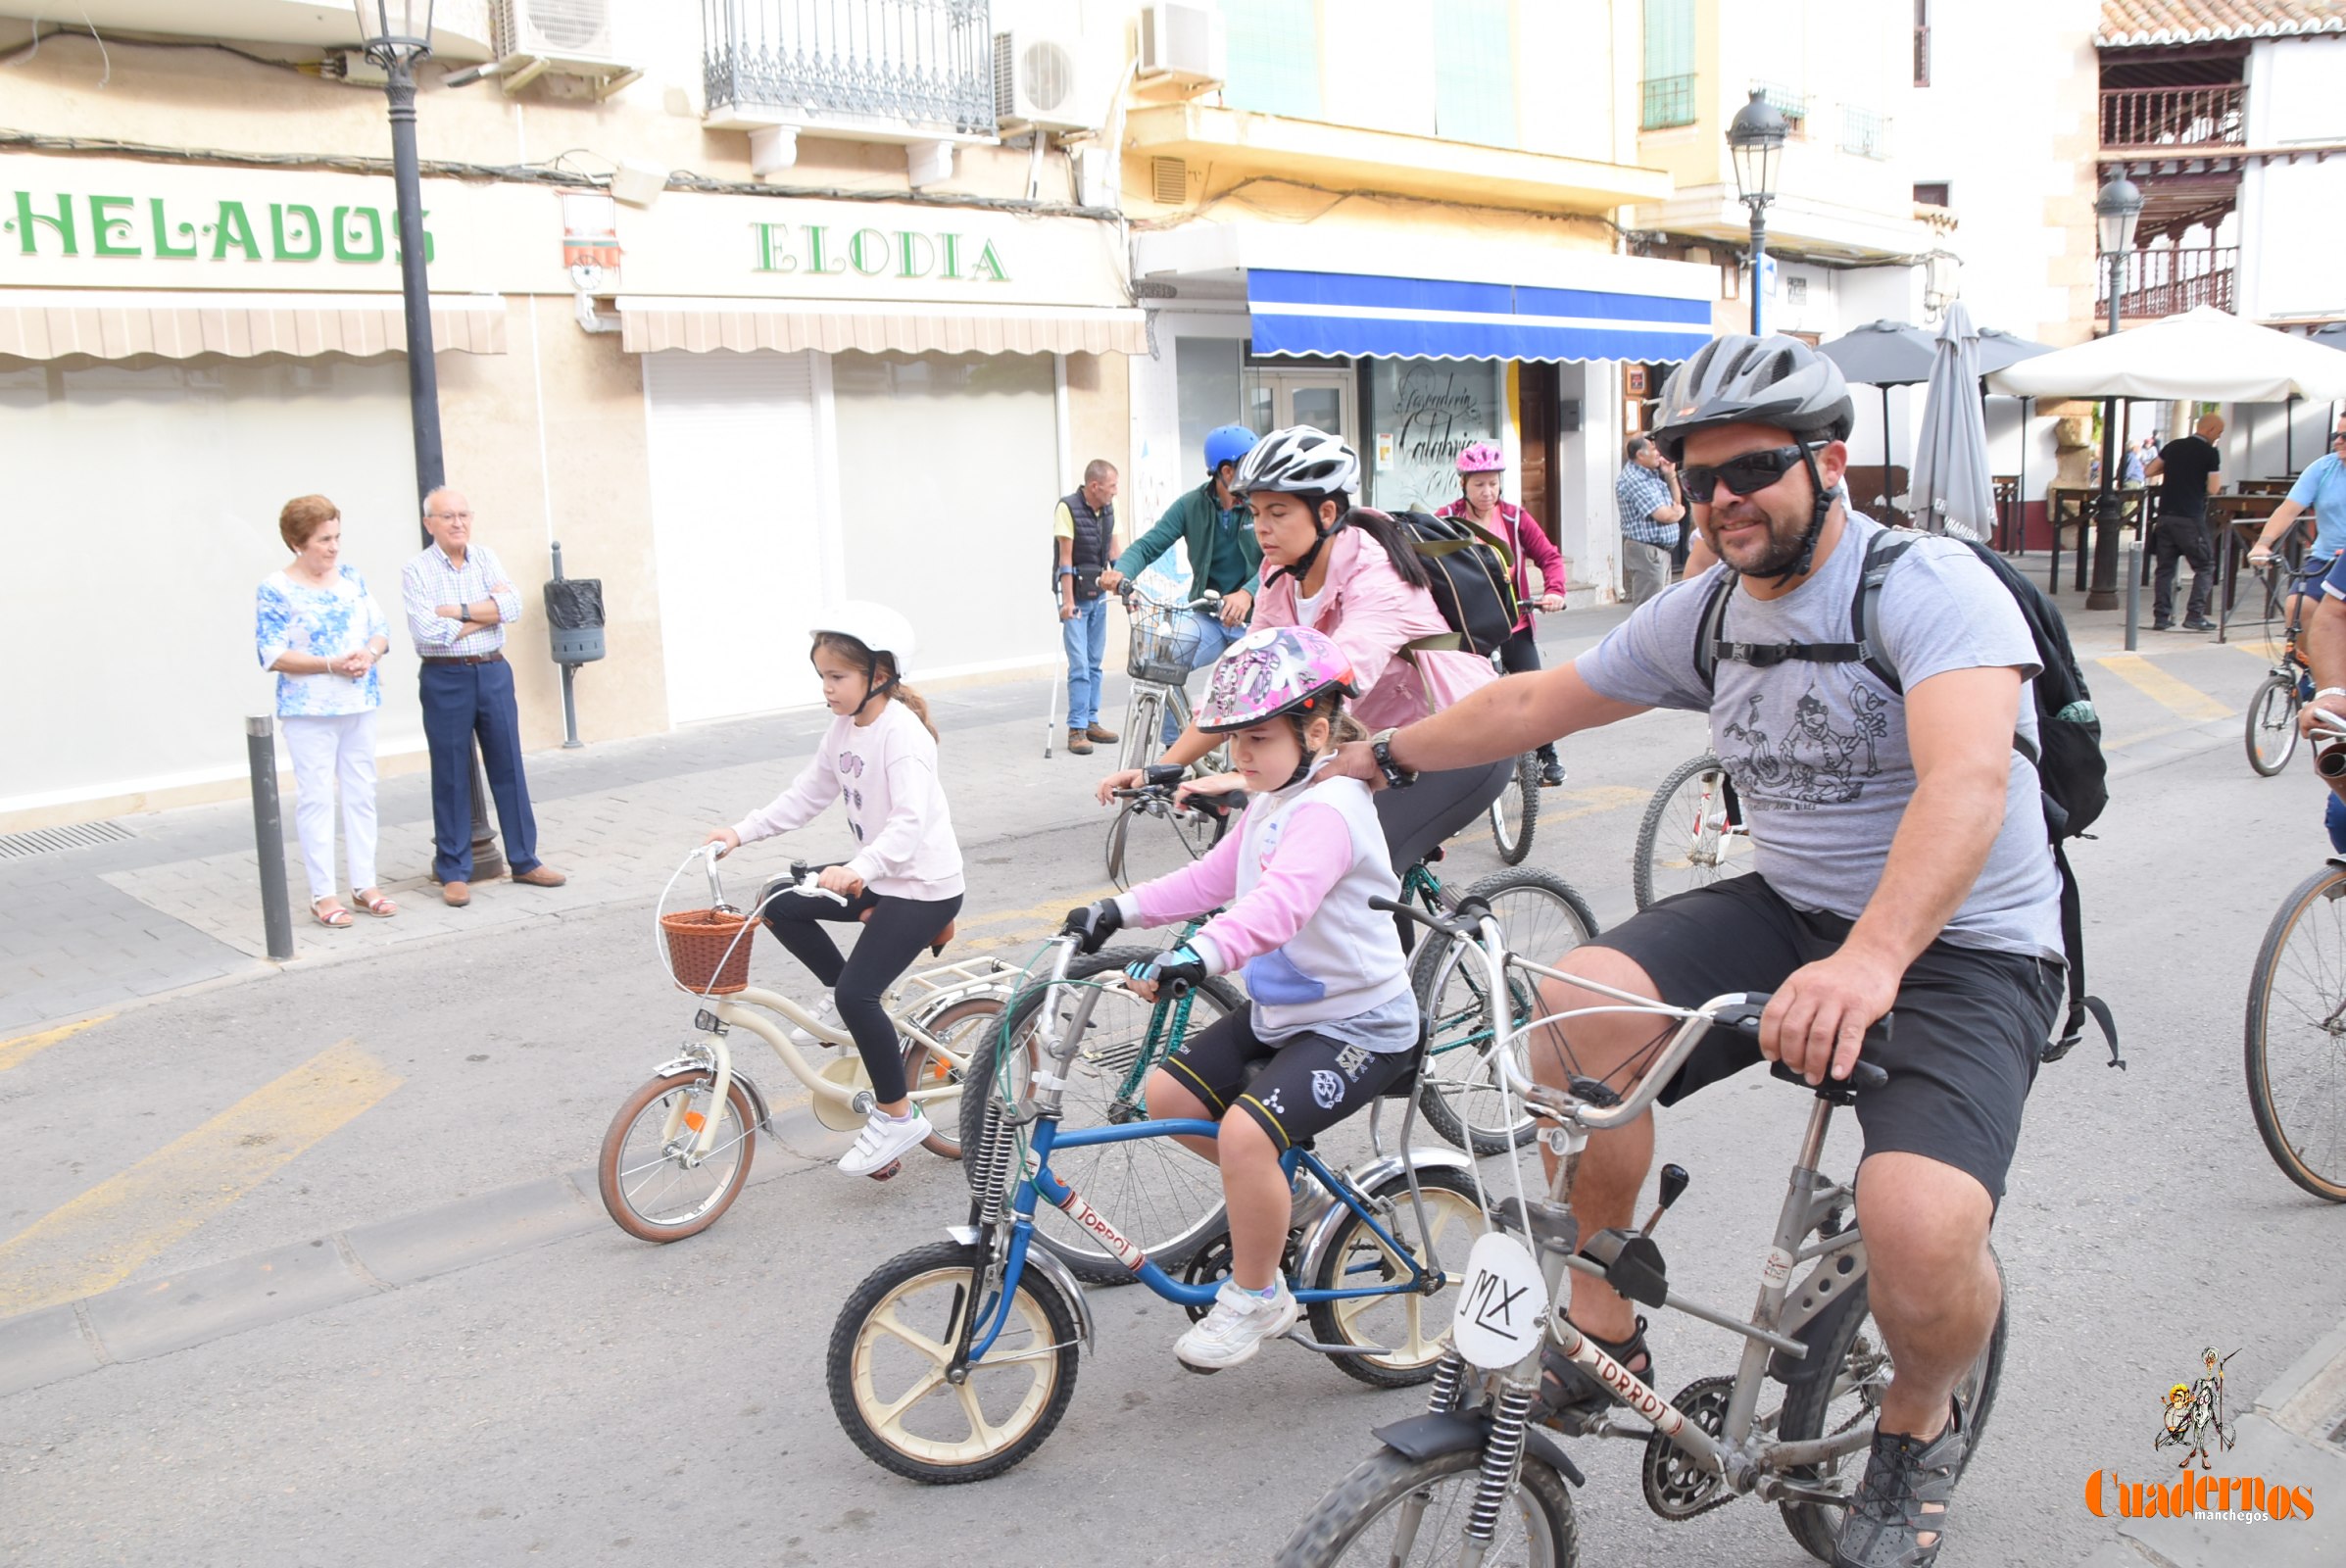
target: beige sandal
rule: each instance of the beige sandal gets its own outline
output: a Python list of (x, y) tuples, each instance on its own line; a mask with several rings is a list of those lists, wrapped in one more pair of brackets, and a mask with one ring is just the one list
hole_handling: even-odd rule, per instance
[(398, 905), (377, 888), (354, 894), (354, 901), (368, 913), (378, 918), (387, 918), (398, 914)]
[(350, 927), (353, 923), (353, 916), (349, 909), (338, 905), (329, 909), (319, 907), (333, 901), (330, 895), (314, 901), (311, 906), (314, 917), (320, 925), (337, 929)]

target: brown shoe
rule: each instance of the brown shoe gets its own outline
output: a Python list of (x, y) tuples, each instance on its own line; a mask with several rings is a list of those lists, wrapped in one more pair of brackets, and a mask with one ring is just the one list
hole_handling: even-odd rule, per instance
[(451, 880), (443, 883), (441, 896), (447, 906), (462, 907), (468, 906), (470, 899), (469, 883), (463, 880)]
[(526, 871), (512, 873), (511, 880), (517, 883), (544, 888), (556, 888), (565, 884), (566, 876), (541, 863)]
[(1092, 742), (1111, 746), (1120, 740), (1120, 735), (1101, 726), (1099, 722), (1095, 721), (1088, 728), (1085, 733)]
[(1070, 729), (1068, 733), (1067, 750), (1073, 755), (1090, 755), (1094, 750), (1091, 740), (1084, 729)]

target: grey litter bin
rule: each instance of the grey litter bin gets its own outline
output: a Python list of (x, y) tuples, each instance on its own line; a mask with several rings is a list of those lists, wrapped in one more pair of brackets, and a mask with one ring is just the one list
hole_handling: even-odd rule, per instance
[(553, 659), (562, 667), (566, 749), (579, 748), (573, 688), (576, 666), (606, 658), (605, 612), (600, 578), (568, 579), (562, 573), (562, 549), (558, 541), (552, 547), (554, 576), (544, 586), (544, 602)]

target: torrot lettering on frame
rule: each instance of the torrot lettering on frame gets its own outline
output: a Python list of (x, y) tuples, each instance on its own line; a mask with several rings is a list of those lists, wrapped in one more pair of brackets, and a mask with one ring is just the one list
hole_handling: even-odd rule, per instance
[[(138, 198), (112, 194), (39, 196), (20, 189), (0, 212), (0, 232), (17, 235), (16, 253), (24, 257), (134, 259), (309, 263), (323, 260), (330, 249), (334, 262), (361, 265), (399, 261), (397, 213), (372, 206), (337, 206), (323, 219), (317, 208), (299, 203), (269, 203), (266, 251), (255, 219), (259, 205), (225, 198), (194, 209), (210, 220), (198, 223), (184, 200), (176, 210), (165, 197)], [(436, 260), (433, 237), (427, 228), (424, 238), (426, 263)]]
[(848, 230), (824, 223), (752, 222), (755, 249), (755, 272), (837, 275), (852, 271), (870, 278), (890, 274), (902, 280), (930, 277), (976, 283), (1009, 281), (1009, 276), (993, 241), (951, 232), (936, 233), (863, 227)]

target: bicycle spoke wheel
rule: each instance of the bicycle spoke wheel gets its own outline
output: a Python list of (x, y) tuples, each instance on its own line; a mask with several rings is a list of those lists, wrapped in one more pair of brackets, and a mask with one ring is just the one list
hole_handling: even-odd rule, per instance
[[(1454, 1145), (1482, 1155), (1494, 1154), (1530, 1142), (1537, 1127), (1533, 1117), (1520, 1111), (1510, 1119), (1504, 1099), (1483, 1057), (1493, 1033), (1488, 974), (1480, 952), (1463, 943), (1430, 941), (1422, 945), (1411, 976), (1431, 1036), (1420, 1091), (1419, 1105), (1430, 1127)], [(1566, 953), (1598, 934), (1594, 916), (1571, 885), (1545, 872), (1516, 870), (1496, 873), (1467, 888), (1464, 896), (1484, 900), (1497, 917), (1511, 950), (1550, 966)], [(1519, 1026), (1540, 1015), (1537, 986), (1532, 976), (1511, 971), (1508, 978), (1512, 1021)], [(1519, 1038), (1515, 1047), (1517, 1066), (1528, 1074), (1530, 1040)]]
[[(620, 1228), (638, 1239), (664, 1244), (700, 1233), (720, 1217), (745, 1185), (754, 1152), (755, 1115), (748, 1096), (738, 1082), (730, 1084), (724, 1104), (712, 1110), (713, 1072), (698, 1069), (648, 1081), (623, 1103), (610, 1124), (598, 1157), (598, 1187), (604, 1205)], [(718, 1124), (709, 1154), (696, 1162), (690, 1152), (713, 1113)]]
[(2259, 1132), (2277, 1166), (2302, 1189), (2329, 1201), (2346, 1202), (2346, 867), (2331, 865), (2302, 882), (2274, 916), (2257, 956), (2248, 1001), (2245, 1036), (2246, 1076), (2252, 1112)]
[[(864, 1279), (840, 1311), (826, 1355), (826, 1382), (835, 1416), (848, 1436), (870, 1460), (903, 1477), (938, 1485), (983, 1480), (1012, 1468), (1049, 1438), (1073, 1396), (1080, 1350), (1072, 1308), (1048, 1281), (1023, 1273), (1002, 1333), (957, 1387), (946, 1376), (971, 1297), (972, 1271), (986, 1256), (975, 1245), (941, 1242), (901, 1254)], [(997, 1298), (979, 1299), (976, 1328), (991, 1322)]]
[[(1320, 1501), (1274, 1559), (1279, 1568), (1332, 1568), (1344, 1563), (1360, 1568), (1437, 1568), (1465, 1561), (1467, 1521), (1478, 1491), (1483, 1454), (1479, 1446), (1420, 1461), (1387, 1448), (1362, 1463)], [(1576, 1568), (1579, 1545), (1572, 1498), (1564, 1481), (1544, 1463), (1528, 1461), (1500, 1512), (1492, 1541), (1479, 1560), (1486, 1568)]]
[(1495, 847), (1504, 864), (1519, 865), (1530, 853), (1538, 819), (1540, 794), (1535, 755), (1520, 756), (1505, 787), (1491, 805), (1489, 811)]
[[(946, 1051), (937, 1053), (917, 1038), (906, 1040), (902, 1058), (906, 1084), (914, 1092), (955, 1088), (964, 1081), (964, 1070), (951, 1058), (971, 1059), (999, 1027), (1003, 1003), (997, 997), (977, 997), (954, 1003), (918, 1022)], [(944, 1158), (958, 1159), (963, 1155), (960, 1141), (961, 1103), (959, 1095), (942, 1095), (920, 1102), (935, 1131), (923, 1141), (923, 1148)]]
[(1641, 910), (1656, 901), (1751, 870), (1751, 835), (1744, 830), (1724, 766), (1715, 756), (1693, 757), (1674, 767), (1645, 808), (1645, 819), (1637, 824), (1637, 847), (1630, 860), (1630, 880)]
[[(1162, 1268), (1172, 1273), (1222, 1227), (1222, 1196), (1218, 1168), (1165, 1137), (1053, 1152), (1053, 1171)], [(1157, 1010), (1118, 983), (1109, 983), (1093, 1006), (1086, 1037), (1065, 1071), (1061, 1125), (1070, 1131), (1146, 1118), (1141, 1093), (1149, 1070), (1181, 1042), (1171, 1037), (1172, 1003), (1164, 1004), (1153, 1046), (1149, 1029)], [(1010, 1092), (1024, 1099), (1029, 1076), (1042, 1056), (1036, 1026), (1046, 994), (1063, 1021), (1083, 994), (1073, 987), (1035, 988), (1016, 999), (1004, 1030), (997, 1032), (971, 1065), (972, 1078), (987, 1091), (963, 1096), (962, 1143), (978, 1148), (988, 1095), (1001, 1092), (1005, 1031)], [(1056, 1207), (1040, 1204), (1034, 1235), (1090, 1284), (1125, 1284), (1132, 1276), (1108, 1250)], [(1185, 1038), (1246, 1004), (1226, 983), (1216, 978), (1191, 994)], [(1068, 978), (1115, 982), (1125, 963), (1151, 956), (1145, 949), (1109, 949), (1072, 962)], [(979, 1169), (964, 1163), (973, 1182)]]
[(2294, 677), (2276, 672), (2269, 675), (2249, 706), (2246, 715), (2245, 743), (2249, 761), (2258, 774), (2269, 777), (2281, 773), (2293, 753), (2298, 740), (2297, 719), (2299, 707), (2298, 684)]
[(1396, 1242), (1421, 1268), (1439, 1263), (1447, 1286), (1440, 1295), (1400, 1294), (1313, 1302), (1307, 1310), (1315, 1341), (1363, 1347), (1364, 1353), (1330, 1356), (1337, 1368), (1373, 1387), (1393, 1388), (1427, 1381), (1443, 1350), (1443, 1342), (1465, 1276), (1466, 1255), (1488, 1225), (1469, 1173), (1442, 1168), (1418, 1172), (1423, 1230), (1404, 1176), (1391, 1177), (1369, 1193), (1385, 1236), (1357, 1214), (1347, 1214), (1309, 1285), (1320, 1290), (1367, 1289), (1407, 1278), (1409, 1264), (1387, 1239)]
[(1162, 719), (1161, 696), (1154, 687), (1136, 683), (1128, 705), (1125, 727), (1122, 734), (1119, 765), (1122, 770), (1144, 767), (1157, 753), (1160, 747), (1158, 732)]

